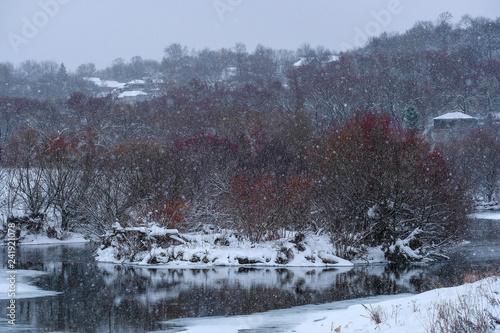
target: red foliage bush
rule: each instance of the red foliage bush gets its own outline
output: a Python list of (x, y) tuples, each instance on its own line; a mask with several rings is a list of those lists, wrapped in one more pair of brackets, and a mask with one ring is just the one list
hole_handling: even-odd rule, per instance
[(434, 149), (422, 138), (413, 132), (406, 132), (386, 114), (358, 114), (341, 129), (330, 134), (318, 145), (312, 157), (313, 167), (316, 171), (316, 177), (321, 180), (318, 187), (317, 197), (325, 223), (339, 239), (339, 244), (351, 243), (353, 247), (361, 244), (390, 246), (399, 239), (404, 239), (417, 229), (422, 229), (418, 234), (419, 242), (413, 243), (429, 247), (442, 242), (453, 236), (462, 223), (470, 206), (463, 182), (455, 177), (447, 166), (441, 153)]
[(174, 229), (182, 227), (184, 221), (185, 221), (188, 208), (182, 197), (175, 200), (167, 199), (160, 204), (155, 204), (149, 205), (142, 209), (139, 215), (139, 219), (143, 222), (153, 222), (157, 224), (162, 227)]
[(232, 177), (229, 187), (231, 195), (231, 206), (233, 210), (233, 215), (239, 222), (239, 227), (248, 238), (255, 242), (265, 239), (277, 239), (289, 230), (300, 230), (308, 225), (310, 198), (312, 187), (312, 178), (291, 172), (287, 175), (277, 175), (270, 171), (263, 173), (241, 173)]

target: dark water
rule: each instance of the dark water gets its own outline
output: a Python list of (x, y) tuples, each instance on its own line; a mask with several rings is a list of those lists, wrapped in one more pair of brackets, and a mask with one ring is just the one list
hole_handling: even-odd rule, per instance
[[(404, 293), (417, 293), (439, 286), (449, 286), (461, 283), (465, 273), (478, 272), (497, 269), (500, 257), (500, 243), (495, 235), (500, 229), (500, 221), (479, 221), (475, 220), (470, 227), (470, 243), (449, 250), (450, 260), (430, 265), (397, 269), (382, 265), (357, 266), (349, 270), (306, 268), (276, 268), (222, 267), (202, 269), (168, 269), (162, 268), (148, 269), (140, 267), (95, 263), (90, 245), (56, 246), (22, 246), (17, 249), (18, 268), (42, 271), (49, 273), (33, 279), (33, 284), (44, 290), (61, 292), (52, 296), (16, 300), (16, 327), (7, 324), (6, 309), (9, 300), (0, 300), (1, 312), (0, 331), (31, 332), (144, 332), (162, 329), (160, 322), (176, 318), (246, 314), (307, 304), (313, 304), (371, 296)], [(2, 269), (6, 269), (6, 247), (1, 254)]]

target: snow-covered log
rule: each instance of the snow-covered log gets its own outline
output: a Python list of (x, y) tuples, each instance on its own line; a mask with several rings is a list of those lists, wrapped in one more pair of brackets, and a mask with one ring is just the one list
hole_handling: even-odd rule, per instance
[(168, 248), (174, 245), (185, 244), (189, 241), (179, 233), (177, 229), (171, 229), (160, 227), (155, 224), (151, 224), (147, 226), (137, 227), (122, 227), (119, 223), (115, 223), (111, 231), (106, 234), (103, 239), (100, 251), (111, 248), (115, 260), (124, 261), (136, 261), (135, 257), (139, 252), (150, 251), (155, 248)]

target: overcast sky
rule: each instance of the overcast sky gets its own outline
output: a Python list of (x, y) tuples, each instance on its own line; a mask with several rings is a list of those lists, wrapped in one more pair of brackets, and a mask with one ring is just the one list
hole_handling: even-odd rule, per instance
[(418, 21), (428, 20), (435, 21), (442, 12), (451, 12), (455, 23), (465, 14), (492, 18), (500, 17), (500, 0), (328, 0), (124, 0), (0, 0), (0, 62), (9, 61), (16, 65), (25, 60), (54, 60), (65, 65), (72, 70), (82, 63), (94, 62), (99, 69), (109, 66), (115, 58), (121, 57), (128, 61), (132, 56), (140, 56), (144, 59), (161, 60), (164, 48), (171, 43), (177, 42), (191, 49), (233, 47), (238, 41), (246, 44), (248, 51), (253, 51), (258, 43), (277, 49), (282, 48), (294, 50), (304, 43), (314, 46), (321, 45), (333, 51), (341, 51), (364, 42), (366, 37), (386, 31), (404, 32)]

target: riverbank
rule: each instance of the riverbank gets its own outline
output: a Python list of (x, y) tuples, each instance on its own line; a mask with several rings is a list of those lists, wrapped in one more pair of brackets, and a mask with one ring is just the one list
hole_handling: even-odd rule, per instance
[[(345, 267), (353, 266), (353, 263), (335, 255), (331, 241), (327, 235), (301, 234), (272, 241), (253, 243), (247, 240), (238, 239), (235, 233), (230, 231), (203, 233), (178, 234), (177, 230), (156, 227), (148, 228), (124, 228), (115, 224), (114, 230), (96, 252), (96, 260), (100, 262), (125, 263), (143, 265), (164, 265), (171, 267), (186, 266), (190, 267), (211, 266), (234, 266), (241, 265), (264, 266), (307, 266), (316, 267), (320, 266)], [(134, 245), (137, 250), (132, 253)], [(128, 242), (133, 238), (133, 243)], [(138, 244), (144, 248), (139, 248)]]
[(72, 232), (67, 232), (62, 239), (52, 238), (46, 235), (42, 234), (31, 234), (24, 236), (20, 244), (25, 245), (55, 245), (70, 244), (87, 243), (91, 241), (87, 237), (80, 233)]
[(476, 331), (500, 332), (500, 277), (490, 277), (473, 283), (469, 283), (456, 287), (436, 289), (416, 295), (383, 296), (330, 303), (326, 304), (301, 306), (290, 309), (272, 311), (243, 316), (194, 318), (175, 319), (163, 322), (164, 326), (172, 328), (162, 332), (172, 332), (173, 328), (188, 333), (210, 333), (214, 332), (237, 333), (243, 330), (268, 331), (285, 331), (298, 333), (323, 332), (340, 332), (344, 333), (357, 332), (381, 332), (388, 333), (411, 332), (435, 332), (438, 327), (448, 328), (448, 332), (466, 329), (471, 332)]
[[(193, 233), (180, 234), (177, 230), (160, 227), (155, 224), (141, 227), (123, 227), (116, 222), (105, 237), (95, 255), (97, 261), (123, 264), (146, 265), (158, 265), (172, 267), (184, 266), (191, 267), (251, 265), (256, 266), (309, 266), (313, 267), (322, 266), (352, 266), (359, 263), (389, 263), (381, 247), (370, 248), (364, 246), (362, 255), (358, 255), (356, 260), (349, 261), (339, 257), (330, 237), (326, 234), (300, 233), (290, 233), (277, 240), (254, 243), (239, 237), (237, 232), (229, 230), (216, 231), (208, 229)], [(428, 262), (433, 260), (420, 254), (418, 249), (414, 249), (410, 247), (412, 236), (405, 240), (398, 240), (395, 244), (393, 252), (400, 252), (411, 262)], [(469, 217), (494, 220), (500, 219), (500, 213), (495, 211), (490, 211), (473, 214)], [(418, 235), (418, 228), (414, 233)]]
[[(335, 255), (335, 251), (329, 237), (325, 235), (305, 234), (303, 238), (291, 237), (285, 237), (279, 240), (255, 243), (239, 239), (235, 233), (230, 231), (216, 232), (202, 232), (179, 235), (177, 230), (158, 228), (148, 230), (144, 228), (123, 228), (117, 224), (114, 228), (114, 232), (127, 230), (137, 232), (143, 232), (144, 236), (147, 241), (155, 240), (155, 237), (168, 235), (172, 238), (170, 243), (164, 247), (154, 241), (147, 246), (147, 250), (132, 249), (123, 255), (123, 248), (135, 246), (128, 240), (111, 239), (108, 244), (99, 248), (96, 252), (96, 260), (100, 262), (153, 266), (184, 267), (236, 266), (241, 265), (264, 266), (278, 266), (293, 267), (297, 266), (314, 267), (347, 267), (362, 263), (388, 263), (381, 248), (368, 248), (363, 258), (351, 261), (346, 260)], [(62, 239), (52, 238), (42, 234), (24, 234), (21, 244), (25, 245), (68, 244), (89, 242), (89, 238), (79, 233), (67, 232)], [(495, 221), (500, 221), (500, 211), (483, 211), (470, 215), (471, 218)], [(134, 240), (143, 243), (145, 240)]]

